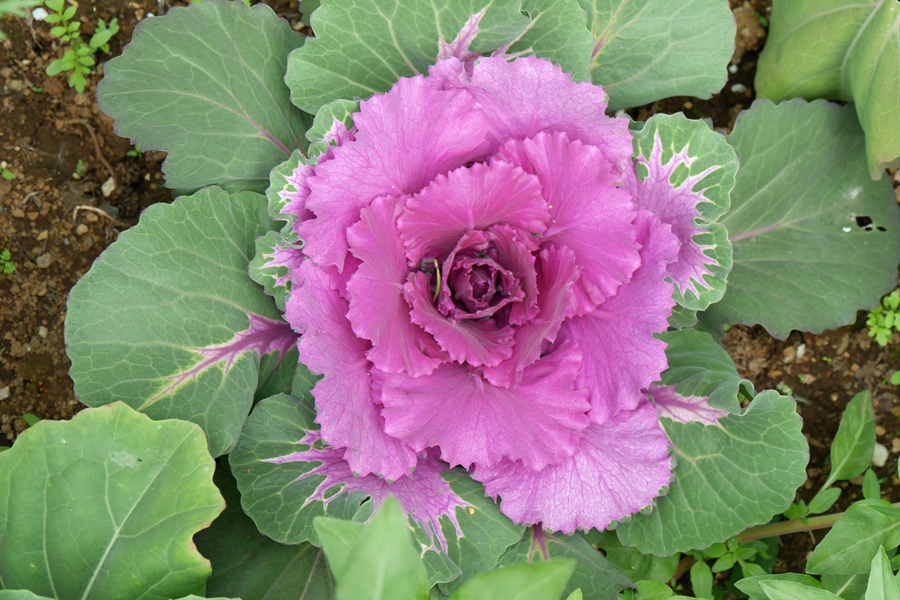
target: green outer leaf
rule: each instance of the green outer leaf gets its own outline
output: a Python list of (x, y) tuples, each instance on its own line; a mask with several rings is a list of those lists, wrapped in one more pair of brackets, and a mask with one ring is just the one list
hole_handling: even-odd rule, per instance
[(529, 21), (520, 14), (518, 0), (435, 0), (416, 2), (405, 0), (324, 0), (312, 16), (312, 26), (316, 37), (289, 55), (285, 82), (291, 90), (292, 103), (313, 115), (324, 105), (336, 99), (364, 99), (372, 95), (386, 92), (401, 78), (425, 73), (437, 58), (439, 35), (451, 43), (471, 16), (488, 7), (479, 25), (479, 33), (471, 49), (481, 53), (489, 52), (514, 40), (522, 33)]
[(900, 589), (892, 571), (891, 565), (883, 547), (881, 547), (873, 559), (871, 565), (871, 570), (868, 581), (868, 584), (864, 600), (900, 600)]
[(236, 482), (229, 469), (227, 459), (223, 457), (216, 469), (213, 480), (223, 495), (227, 505), (224, 511), (209, 528), (195, 535), (195, 541), (200, 552), (211, 561), (213, 572), (206, 584), (206, 593), (239, 597), (245, 600), (297, 600), (297, 590), (305, 590), (306, 597), (325, 600), (334, 598), (334, 583), (321, 549), (307, 543), (291, 546), (279, 544), (259, 532), (253, 522), (242, 510)]
[(338, 99), (321, 106), (315, 116), (312, 127), (307, 131), (306, 136), (310, 143), (309, 156), (314, 157), (327, 152), (332, 140), (326, 138), (333, 128), (336, 122), (341, 122), (348, 131), (353, 127), (353, 114), (359, 111), (359, 101)]
[(586, 14), (579, 4), (578, 0), (522, 0), (522, 9), (533, 22), (518, 41), (510, 47), (509, 52), (514, 53), (531, 49), (536, 56), (550, 59), (568, 73), (572, 73), (576, 81), (590, 81), (589, 65), (591, 52), (594, 44), (593, 37), (586, 27)]
[(643, 552), (663, 556), (706, 546), (730, 537), (751, 526), (768, 522), (772, 516), (786, 510), (793, 499), (796, 488), (806, 480), (807, 446), (793, 400), (770, 390), (758, 394), (741, 415), (730, 415), (719, 420), (720, 426), (706, 426), (696, 422), (678, 423), (665, 418), (661, 419), (678, 462), (668, 495), (656, 499), (654, 509), (649, 515), (635, 514), (631, 522), (619, 525), (616, 532), (623, 545), (634, 546)]
[[(368, 524), (346, 523), (323, 517), (315, 518), (315, 526), (335, 578), (338, 600), (357, 600), (368, 599), (389, 600), (428, 599), (429, 591), (425, 569), (406, 523), (407, 515), (395, 499), (389, 498), (382, 505)], [(357, 533), (350, 546), (346, 544), (347, 539), (326, 528), (321, 527), (323, 520)]]
[(588, 15), (588, 28), (597, 42), (592, 53), (591, 76), (594, 83), (602, 86), (610, 96), (609, 111), (650, 103), (666, 97), (683, 95), (708, 98), (723, 87), (727, 79), (727, 67), (734, 50), (735, 22), (727, 3), (716, 0), (686, 0), (676, 3), (666, 0), (578, 0)]
[[(445, 594), (451, 594), (461, 585), (478, 573), (493, 569), (498, 566), (500, 558), (509, 547), (521, 539), (525, 528), (513, 522), (501, 512), (497, 504), (491, 498), (486, 498), (482, 484), (474, 480), (463, 472), (455, 471), (442, 472), (442, 477), (447, 480), (453, 492), (469, 504), (473, 511), (472, 515), (461, 507), (454, 509), (464, 537), (458, 537), (447, 519), (441, 518), (442, 528), (447, 539), (448, 547), (447, 558), (462, 571), (462, 575), (449, 582), (441, 583), (440, 588)], [(426, 567), (433, 568), (428, 564), (443, 556), (431, 551), (425, 554)], [(424, 542), (423, 531), (416, 530), (417, 541)]]
[(837, 432), (832, 443), (830, 454), (831, 464), (831, 472), (823, 487), (827, 487), (839, 480), (851, 479), (860, 475), (870, 466), (876, 441), (875, 420), (871, 396), (867, 390), (856, 395), (848, 404), (843, 415)]
[(0, 600), (55, 600), (44, 596), (39, 596), (28, 590), (0, 590)]
[(195, 349), (226, 343), (249, 327), (249, 314), (280, 321), (275, 305), (246, 275), (256, 238), (273, 226), (265, 214), (265, 200), (257, 194), (241, 193), (230, 197), (218, 188), (208, 188), (172, 203), (152, 205), (143, 213), (139, 224), (119, 236), (70, 292), (66, 325), (66, 342), (76, 394), (83, 403), (95, 407), (119, 399), (155, 418), (178, 418), (199, 423), (207, 433), (211, 453), (219, 456), (234, 445), (249, 410), (258, 381), (259, 353), (243, 352), (226, 372), (224, 362), (216, 363), (173, 389), (173, 378), (187, 371), (203, 358)]
[(700, 598), (712, 599), (713, 576), (710, 567), (702, 560), (694, 563), (690, 569), (690, 576), (691, 586), (694, 594)]
[(752, 389), (752, 383), (748, 380), (740, 378), (733, 361), (726, 351), (706, 333), (690, 329), (660, 333), (655, 336), (667, 343), (666, 354), (669, 368), (661, 374), (661, 380), (664, 385), (675, 385), (676, 392), (683, 396), (707, 397), (710, 406), (735, 414), (741, 411), (737, 396), (741, 384)]
[[(737, 153), (741, 166), (732, 196), (732, 210), (722, 218), (734, 246), (734, 264), (724, 299), (709, 308), (703, 320), (721, 323), (763, 324), (773, 336), (783, 339), (794, 329), (818, 332), (850, 322), (858, 309), (874, 309), (883, 294), (896, 286), (900, 247), (900, 213), (888, 178), (875, 182), (868, 176), (863, 158), (863, 136), (851, 106), (841, 107), (822, 101), (796, 100), (775, 105), (767, 101), (755, 101), (751, 109), (741, 114), (729, 139)], [(858, 225), (855, 216), (871, 217), (873, 231), (867, 231)]]
[(900, 542), (900, 509), (895, 509), (883, 500), (862, 500), (851, 505), (817, 546), (807, 562), (807, 572), (815, 574), (848, 575), (868, 572), (872, 560), (882, 546), (888, 550), (896, 548)]
[[(693, 280), (699, 294), (676, 283), (674, 297), (681, 306), (693, 310), (704, 310), (712, 303), (719, 301), (725, 292), (726, 280), (732, 265), (732, 250), (727, 231), (717, 222), (730, 208), (730, 192), (734, 188), (738, 162), (734, 151), (722, 135), (713, 131), (703, 121), (689, 120), (681, 113), (674, 115), (656, 114), (639, 127), (632, 127), (635, 160), (670, 165), (678, 153), (685, 152), (687, 160), (678, 162), (669, 178), (672, 188), (677, 189), (683, 185), (690, 185), (690, 191), (706, 200), (697, 204), (698, 215), (692, 224), (703, 231), (692, 238), (699, 246), (710, 246), (702, 252), (713, 261), (705, 266), (711, 273), (702, 277), (702, 281)], [(655, 160), (651, 159), (658, 135), (661, 145), (661, 156)], [(642, 180), (646, 178), (646, 172), (639, 168), (638, 173)]]
[(822, 584), (825, 589), (845, 600), (860, 600), (862, 597), (867, 587), (868, 573), (859, 573), (851, 575), (834, 575), (824, 574), (821, 578)]
[(601, 547), (607, 559), (617, 567), (634, 582), (643, 581), (655, 581), (661, 584), (670, 581), (675, 574), (680, 560), (680, 554), (676, 554), (669, 557), (660, 557), (642, 553), (636, 549), (625, 547), (619, 542), (614, 530), (606, 533)]
[(452, 596), (451, 600), (558, 600), (575, 567), (575, 561), (567, 560), (555, 560), (547, 562), (515, 565), (477, 575), (469, 581)]
[(575, 568), (565, 587), (564, 594), (568, 594), (580, 589), (589, 598), (595, 600), (616, 600), (620, 591), (633, 585), (631, 580), (618, 568), (598, 551), (579, 532), (571, 536), (547, 533), (534, 526), (526, 529), (525, 535), (518, 543), (510, 547), (501, 558), (500, 566), (507, 568), (511, 565), (527, 563), (540, 564), (548, 560), (565, 559), (575, 560)]
[(307, 447), (296, 443), (305, 436), (305, 431), (319, 428), (314, 422), (315, 413), (307, 403), (295, 397), (282, 394), (259, 402), (244, 425), (240, 440), (229, 456), (232, 472), (236, 478), (244, 510), (262, 533), (280, 543), (297, 544), (307, 541), (319, 546), (319, 540), (313, 528), (313, 519), (318, 516), (333, 516), (343, 519), (352, 519), (365, 495), (361, 493), (342, 494), (331, 500), (326, 509), (322, 501), (305, 502), (325, 476), (317, 475), (297, 481), (300, 476), (319, 463), (295, 462), (273, 464), (265, 461), (271, 458), (287, 455)]
[(768, 600), (768, 598), (762, 590), (759, 584), (762, 582), (781, 581), (800, 583), (808, 587), (815, 587), (819, 589), (824, 589), (821, 583), (814, 578), (808, 575), (792, 573), (786, 573), (782, 574), (772, 574), (760, 576), (748, 577), (738, 581), (734, 584), (738, 589), (749, 597), (748, 600)]
[(98, 86), (98, 101), (103, 111), (116, 120), (116, 132), (146, 150), (165, 150), (170, 154), (163, 166), (167, 187), (191, 191), (206, 185), (237, 182), (257, 191), (267, 183), (270, 170), (297, 148), (305, 148), (304, 134), (309, 118), (292, 106), (283, 78), (288, 53), (303, 44), (305, 37), (295, 32), (265, 4), (258, 4), (251, 9), (241, 3), (210, 0), (183, 8), (175, 7), (164, 16), (142, 21), (122, 55), (104, 65), (104, 78)]
[(298, 364), (298, 348), (292, 347), (282, 358), (280, 352), (274, 352), (263, 356), (260, 361), (258, 386), (254, 394), (254, 402), (282, 393), (289, 393), (294, 375)]
[(25, 589), (62, 600), (78, 598), (128, 598), (167, 599), (191, 593), (199, 588), (210, 574), (210, 564), (196, 550), (190, 538), (200, 529), (208, 526), (225, 505), (212, 480), (214, 465), (201, 430), (193, 424), (174, 420), (153, 421), (120, 402), (100, 408), (83, 410), (70, 421), (42, 421), (20, 436), (11, 450), (0, 454), (0, 583), (4, 588)]
[(759, 583), (760, 587), (770, 600), (839, 600), (839, 597), (827, 591), (814, 587), (807, 586), (802, 583), (786, 581), (771, 581)]
[(273, 169), (270, 174), (270, 185), (265, 191), (268, 201), (268, 213), (270, 218), (277, 221), (288, 221), (281, 228), (282, 237), (289, 243), (296, 243), (300, 241), (293, 228), (296, 216), (282, 212), (289, 201), (281, 197), (281, 192), (294, 193), (298, 191), (294, 185), (288, 181), (300, 164), (309, 165), (315, 164), (315, 160), (306, 159), (299, 151), (294, 151), (290, 158)]
[(866, 137), (867, 165), (873, 178), (878, 178), (885, 168), (900, 166), (900, 81), (897, 74), (900, 67), (900, 6), (896, 2), (867, 0), (822, 0), (815, 2), (786, 2), (773, 1), (772, 24), (765, 48), (760, 58), (756, 84), (759, 97), (778, 101), (797, 96), (809, 99), (824, 98), (853, 102)]

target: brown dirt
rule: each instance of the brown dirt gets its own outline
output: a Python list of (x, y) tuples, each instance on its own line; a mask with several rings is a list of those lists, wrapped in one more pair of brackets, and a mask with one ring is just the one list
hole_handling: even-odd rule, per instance
[[(0, 158), (17, 177), (11, 181), (0, 179), (0, 251), (9, 248), (16, 272), (0, 275), (0, 296), (4, 303), (0, 326), (0, 443), (8, 444), (27, 426), (21, 415), (29, 412), (45, 419), (67, 419), (83, 407), (76, 399), (67, 372), (70, 364), (64, 352), (63, 325), (67, 292), (122, 229), (134, 224), (145, 206), (171, 198), (160, 184), (162, 153), (146, 153), (138, 157), (127, 156), (130, 144), (112, 133), (111, 120), (99, 113), (93, 95), (100, 73), (93, 74), (86, 92), (78, 94), (60, 77), (48, 78), (44, 73), (47, 64), (61, 54), (59, 43), (51, 39), (47, 23), (33, 23), (33, 32), (23, 20), (6, 19), (2, 27), (10, 36), (0, 47)], [(875, 472), (884, 479), (885, 495), (893, 501), (900, 500), (900, 482), (896, 474), (896, 460), (900, 447), (900, 407), (897, 388), (885, 380), (899, 367), (900, 335), (885, 350), (867, 337), (862, 313), (855, 325), (817, 335), (794, 332), (786, 341), (775, 340), (760, 327), (733, 326), (722, 342), (735, 359), (739, 372), (762, 390), (785, 384), (795, 391), (811, 450), (810, 479), (798, 495), (808, 501), (827, 476), (827, 452), (846, 402), (857, 392), (868, 388), (874, 395), (880, 441), (892, 454), (887, 464)], [(709, 100), (673, 98), (628, 111), (639, 120), (657, 112), (683, 112), (691, 118), (711, 118), (715, 127), (730, 130), (739, 111), (748, 107), (754, 97), (753, 82), (757, 57), (765, 32), (757, 15), (768, 17), (772, 0), (731, 0), (739, 25), (733, 71), (722, 93)], [(110, 55), (98, 57), (103, 61), (119, 53), (139, 20), (160, 9), (157, 0), (82, 2), (77, 13), (88, 35), (99, 18), (118, 18), (121, 31), (112, 41)], [(801, 572), (814, 541), (807, 534), (784, 538), (777, 570)], [(279, 0), (274, 8), (300, 30), (296, 0)], [(847, 506), (859, 493), (859, 485), (843, 482), (847, 490), (836, 508)], [(116, 187), (108, 197), (101, 191), (110, 174), (99, 155), (109, 162)], [(98, 138), (96, 146), (83, 120)], [(79, 160), (86, 168), (76, 176)]]

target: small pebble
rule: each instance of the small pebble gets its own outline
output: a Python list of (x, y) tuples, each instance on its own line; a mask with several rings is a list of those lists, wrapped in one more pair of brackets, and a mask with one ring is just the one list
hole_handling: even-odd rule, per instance
[(28, 211), (27, 216), (28, 220), (33, 221), (34, 221), (39, 217), (39, 213), (36, 211)]
[(693, 108), (693, 103), (690, 101), (686, 101), (683, 105), (684, 108), (689, 110)]
[(900, 438), (896, 438), (892, 440), (892, 452), (895, 453), (900, 453)]
[(39, 233), (37, 237), (37, 241), (43, 241), (49, 238), (49, 232), (46, 230), (44, 230)]
[(23, 210), (20, 208), (14, 208), (12, 212), (12, 216), (15, 218), (24, 218), (25, 214)]
[(51, 253), (46, 253), (36, 258), (36, 265), (38, 268), (45, 269), (49, 267), (51, 263), (52, 258)]
[(113, 218), (117, 218), (119, 215), (119, 211), (116, 207), (106, 203), (104, 203), (99, 206), (100, 210), (102, 210)]
[(108, 197), (114, 192), (116, 188), (116, 184), (114, 178), (110, 177), (102, 184), (101, 189), (102, 194), (104, 197)]
[(739, 69), (737, 65), (733, 64), (730, 64), (728, 68), (729, 73), (733, 74), (737, 73)]
[(747, 87), (741, 83), (737, 83), (733, 85), (730, 88), (732, 92), (737, 93), (743, 93), (747, 91)]
[(882, 444), (876, 442), (875, 446), (872, 459), (872, 464), (877, 467), (883, 467), (886, 463), (889, 456), (889, 453), (886, 447)]
[(34, 20), (39, 21), (43, 21), (47, 17), (49, 13), (42, 7), (36, 7), (32, 12), (32, 16)]
[(38, 335), (42, 338), (46, 338), (48, 334), (48, 328), (44, 326), (40, 326), (38, 331)]
[(86, 221), (91, 223), (96, 222), (100, 219), (99, 218), (95, 213), (89, 212), (88, 213), (84, 215), (85, 221)]
[(0, 400), (4, 400), (10, 397), (10, 388), (8, 385), (1, 388), (0, 389)]
[(805, 354), (806, 348), (806, 344), (804, 343), (800, 343), (802, 344), (799, 344), (796, 350), (796, 356), (797, 360), (799, 360), (803, 358)]
[(877, 436), (884, 436), (886, 432), (885, 428), (879, 425), (880, 426), (876, 426), (875, 430)]
[(88, 228), (85, 224), (81, 223), (83, 224), (79, 224), (75, 231), (77, 235), (83, 235), (87, 233), (88, 232)]

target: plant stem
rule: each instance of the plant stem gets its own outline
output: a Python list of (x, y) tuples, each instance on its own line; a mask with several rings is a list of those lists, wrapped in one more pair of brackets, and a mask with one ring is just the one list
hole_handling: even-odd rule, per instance
[[(800, 518), (752, 527), (735, 536), (737, 543), (777, 536), (828, 528), (832, 527), (844, 512), (832, 514), (806, 518), (805, 522)], [(900, 507), (900, 502), (892, 505)]]

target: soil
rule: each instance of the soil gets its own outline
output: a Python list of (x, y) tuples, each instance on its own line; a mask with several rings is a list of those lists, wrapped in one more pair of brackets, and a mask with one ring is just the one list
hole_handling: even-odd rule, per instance
[[(44, 73), (47, 64), (62, 54), (59, 42), (50, 37), (47, 23), (6, 18), (1, 26), (10, 36), (0, 47), (0, 167), (15, 174), (15, 180), (0, 179), (0, 250), (9, 249), (16, 271), (0, 275), (0, 436), (0, 444), (9, 444), (28, 426), (23, 416), (29, 413), (43, 419), (67, 419), (83, 408), (74, 395), (64, 343), (63, 329), (68, 291), (119, 232), (136, 223), (142, 209), (156, 202), (169, 202), (172, 196), (162, 187), (160, 167), (164, 152), (135, 153), (127, 141), (112, 133), (112, 120), (100, 113), (93, 96), (101, 72), (93, 73), (83, 94), (69, 88), (63, 76), (49, 77)], [(900, 484), (895, 463), (900, 450), (900, 400), (897, 387), (887, 383), (892, 372), (900, 367), (900, 334), (884, 349), (868, 337), (862, 312), (854, 324), (818, 335), (795, 332), (786, 340), (773, 339), (762, 327), (732, 326), (722, 343), (735, 360), (740, 374), (752, 381), (757, 390), (776, 388), (793, 390), (810, 447), (809, 480), (798, 493), (808, 502), (827, 477), (829, 448), (846, 403), (859, 391), (869, 390), (873, 395), (880, 442), (891, 454), (885, 466), (875, 468), (887, 499), (900, 501)], [(710, 118), (715, 128), (730, 131), (737, 114), (752, 103), (756, 61), (765, 37), (764, 19), (769, 16), (771, 0), (730, 1), (738, 23), (737, 48), (724, 90), (710, 99), (672, 98), (627, 111), (641, 121), (656, 112), (683, 112), (691, 118)], [(84, 33), (90, 35), (99, 19), (117, 19), (121, 31), (111, 40), (109, 53), (98, 57), (101, 62), (119, 53), (139, 21), (161, 11), (165, 0), (68, 2), (77, 6)], [(803, 572), (807, 555), (825, 532), (784, 537), (776, 571)], [(303, 29), (296, 0), (269, 3), (299, 31)], [(841, 510), (861, 494), (857, 483), (840, 482), (847, 490), (834, 509)]]

